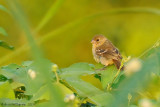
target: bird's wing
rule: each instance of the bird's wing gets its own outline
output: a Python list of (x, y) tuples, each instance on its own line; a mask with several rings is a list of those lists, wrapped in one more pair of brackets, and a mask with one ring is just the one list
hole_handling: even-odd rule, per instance
[(118, 57), (120, 59), (122, 59), (122, 57), (118, 49), (116, 48), (114, 48), (113, 51), (114, 55)]
[(101, 48), (97, 48), (96, 51), (96, 55), (104, 57), (106, 57), (106, 59), (113, 59), (118, 60), (122, 59), (122, 58), (118, 50), (119, 49), (113, 48), (109, 48), (105, 49)]
[(97, 50), (96, 48), (96, 54), (100, 56), (103, 56), (106, 52), (107, 54), (108, 49), (102, 49), (98, 48)]
[(119, 60), (123, 58), (121, 56), (118, 49), (108, 40), (104, 43), (104, 44), (96, 48), (96, 55), (104, 57), (107, 59), (112, 59)]

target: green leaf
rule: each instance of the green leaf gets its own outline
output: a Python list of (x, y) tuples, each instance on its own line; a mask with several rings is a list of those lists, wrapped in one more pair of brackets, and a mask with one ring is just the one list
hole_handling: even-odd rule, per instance
[(6, 98), (15, 99), (15, 97), (13, 89), (12, 90), (11, 86), (8, 81), (4, 82), (0, 82), (0, 98)]
[(31, 100), (32, 101), (41, 100), (46, 99), (44, 100), (49, 100), (50, 98), (49, 90), (47, 86), (45, 85), (41, 87), (33, 96)]
[(68, 83), (76, 89), (80, 96), (86, 97), (95, 95), (96, 94), (101, 94), (104, 92), (100, 90), (94, 86), (89, 83), (86, 82), (80, 79), (75, 78), (71, 77), (73, 78), (67, 78), (65, 79), (67, 82)]
[(143, 62), (143, 66), (142, 66), (141, 70), (140, 70), (131, 77), (124, 80), (120, 85), (118, 89), (119, 90), (114, 97), (115, 97), (115, 101), (114, 99), (110, 106), (111, 107), (116, 107), (120, 105), (124, 106), (124, 107), (128, 105), (128, 98), (127, 100), (128, 93), (130, 93), (134, 92), (139, 89), (144, 88), (146, 88), (148, 84), (152, 78), (151, 73), (154, 72), (159, 73), (160, 71), (159, 66), (160, 68), (160, 47), (157, 47), (155, 52), (152, 53), (152, 55), (148, 56), (149, 57), (145, 59), (145, 62)]
[(120, 83), (127, 77), (123, 74), (122, 76), (121, 74), (117, 80), (117, 82), (113, 83), (111, 87), (115, 89), (119, 87)]
[(104, 106), (108, 104), (113, 97), (112, 96), (110, 93), (104, 92), (92, 85), (91, 84), (81, 80), (82, 79), (78, 79), (75, 77), (76, 78), (72, 77), (71, 78), (67, 78), (65, 79), (69, 85), (73, 87), (81, 97), (87, 97), (94, 102), (99, 106)]
[(155, 60), (157, 62), (156, 65), (157, 66), (156, 69), (158, 69), (153, 71), (153, 72), (159, 75), (160, 75), (160, 46), (150, 49), (147, 53), (145, 53), (143, 57), (142, 57), (144, 61), (148, 60), (149, 58), (156, 57)]
[(66, 81), (70, 86), (72, 86), (81, 97), (87, 97), (94, 102), (99, 106), (103, 106), (108, 104), (107, 99), (112, 99), (112, 95), (97, 88), (91, 84), (84, 81), (79, 78), (83, 75), (90, 75), (96, 73), (93, 70), (93, 65), (91, 65), (87, 63), (77, 63), (75, 64), (74, 64), (67, 68), (63, 69), (62, 70), (62, 74), (60, 74), (60, 77)]
[(6, 30), (1, 27), (0, 28), (0, 34), (5, 35), (3, 36), (8, 36), (7, 32), (5, 31)]
[(93, 100), (91, 101), (94, 101), (97, 105), (101, 106), (105, 106), (108, 107), (109, 103), (113, 100), (113, 96), (111, 94), (107, 93), (102, 93), (104, 94), (98, 94), (94, 96), (93, 96), (89, 98)]
[[(45, 60), (44, 56), (40, 49), (37, 45), (33, 38), (33, 33), (31, 32), (30, 27), (24, 12), (23, 11), (23, 10), (19, 4), (17, 0), (5, 0), (7, 4), (10, 9), (12, 14), (19, 24), (24, 32), (30, 46), (32, 56), (35, 61), (35, 66), (33, 66), (37, 69), (33, 69), (36, 73), (36, 78), (29, 79), (31, 80), (27, 82), (31, 87), (33, 91), (34, 88), (38, 88), (41, 84), (43, 84), (47, 82), (48, 85), (47, 85), (50, 90), (49, 90), (51, 94), (51, 102), (53, 101), (53, 97), (57, 97), (55, 98), (54, 99), (55, 103), (52, 103), (52, 106), (65, 106), (65, 104), (59, 90), (56, 90), (50, 79), (50, 76), (51, 66), (50, 62)], [(35, 81), (34, 84), (30, 85), (29, 83), (33, 83), (31, 82)], [(29, 90), (29, 87), (28, 88)]]
[(5, 76), (0, 74), (0, 82), (6, 82), (4, 81), (8, 80)]
[(101, 82), (104, 89), (106, 88), (109, 83), (111, 83), (114, 77), (118, 70), (117, 69), (115, 66), (108, 66), (105, 71), (102, 71), (101, 76)]
[(14, 82), (23, 83), (25, 85), (26, 89), (26, 94), (31, 95), (39, 90), (40, 87), (44, 84), (44, 80), (42, 78), (41, 80), (41, 75), (38, 75), (37, 73), (36, 78), (32, 79), (28, 72), (29, 70), (33, 70), (33, 71), (30, 72), (34, 72), (36, 73), (36, 71), (34, 71), (35, 66), (31, 65), (27, 67), (23, 67), (15, 64), (11, 64), (6, 66), (5, 66), (1, 68), (2, 72), (3, 75), (10, 79), (13, 79)]
[(26, 66), (25, 67), (29, 66), (34, 62), (32, 61), (24, 61), (23, 63), (22, 61), (22, 66)]
[(8, 49), (13, 50), (15, 48), (12, 46), (8, 45), (8, 43), (4, 42), (5, 41), (0, 40), (0, 46), (5, 48)]
[[(16, 78), (14, 77), (18, 78), (24, 75), (25, 75), (27, 74), (23, 71), (25, 70), (20, 66), (16, 64), (9, 64), (9, 65), (1, 67), (2, 74), (9, 79)], [(25, 74), (21, 74), (24, 73), (25, 73)]]
[(92, 66), (93, 68), (93, 66), (87, 63), (78, 63), (74, 64), (67, 68), (62, 69), (63, 73), (62, 71), (61, 77), (63, 78), (73, 76), (79, 76), (91, 74), (92, 74), (96, 73), (94, 72)]
[(153, 55), (156, 51), (156, 50), (157, 49), (154, 48), (150, 49), (148, 52), (147, 50), (147, 54), (146, 52), (142, 57), (143, 60), (144, 58), (144, 60), (149, 57)]

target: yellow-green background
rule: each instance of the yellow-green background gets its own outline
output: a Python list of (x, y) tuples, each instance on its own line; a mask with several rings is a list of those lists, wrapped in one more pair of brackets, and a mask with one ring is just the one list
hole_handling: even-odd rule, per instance
[[(77, 62), (83, 62), (96, 63), (93, 59), (91, 49), (91, 45), (90, 41), (95, 34), (103, 34), (111, 40), (120, 50), (124, 55), (136, 57), (140, 55), (144, 51), (152, 46), (160, 36), (160, 16), (154, 14), (146, 13), (137, 13), (129, 13), (109, 14), (101, 14), (100, 16), (94, 17), (90, 20), (79, 24), (64, 31), (63, 30), (56, 34), (40, 45), (46, 57), (53, 62), (57, 64), (61, 67), (65, 67)], [(57, 0), (18, 0), (27, 17), (31, 30), (34, 34), (34, 38), (38, 41), (40, 37), (44, 36), (50, 32), (60, 28), (68, 23), (72, 23), (76, 20), (91, 15), (119, 9), (124, 8), (153, 8), (160, 9), (160, 0), (64, 0), (54, 16), (44, 25), (40, 31), (36, 32), (36, 29), (41, 21), (48, 11)], [(4, 61), (0, 60), (0, 64), (3, 65), (11, 63), (20, 63), (25, 60), (32, 60), (31, 56), (29, 51), (25, 51), (21, 53), (16, 56), (12, 57), (11, 53), (12, 54), (21, 46), (27, 42), (23, 32), (18, 24), (12, 16), (3, 11), (0, 11), (0, 26), (4, 28), (7, 32), (9, 36), (7, 37), (0, 35), (0, 40), (4, 40), (15, 47), (15, 50), (11, 51), (0, 47), (0, 56)], [(1, 4), (7, 7), (4, 0), (0, 0), (0, 4)], [(9, 58), (5, 57), (9, 55)]]

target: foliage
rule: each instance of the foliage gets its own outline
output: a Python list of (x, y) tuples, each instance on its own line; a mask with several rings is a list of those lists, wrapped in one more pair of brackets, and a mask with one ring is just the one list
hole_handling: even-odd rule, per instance
[[(143, 96), (140, 94), (144, 93), (145, 95), (145, 91), (138, 95), (141, 91), (147, 87), (152, 88), (147, 84), (154, 84), (154, 88), (159, 82), (159, 76), (160, 48), (159, 46), (150, 50), (146, 55), (149, 54), (149, 56), (143, 59), (144, 61), (141, 69), (130, 77), (126, 77), (121, 80), (120, 79), (125, 73), (119, 74), (120, 78), (114, 82), (110, 90), (107, 90), (107, 86), (112, 82), (115, 73), (113, 73), (116, 68), (112, 66), (107, 69), (108, 70), (102, 71), (95, 71), (95, 66), (91, 64), (85, 63), (78, 63), (74, 64), (69, 67), (61, 69), (54, 68), (55, 64), (50, 63), (50, 68), (54, 69), (56, 70), (50, 71), (50, 75), (48, 78), (53, 80), (53, 83), (57, 86), (63, 90), (65, 86), (68, 90), (63, 96), (75, 93), (75, 98), (70, 100), (66, 100), (68, 105), (74, 104), (71, 106), (75, 105), (80, 105), (87, 106), (88, 105), (109, 106), (117, 107), (119, 104), (123, 107), (128, 105), (133, 106), (133, 104), (138, 103), (137, 106), (143, 102), (142, 98), (148, 97), (148, 100), (143, 100), (147, 102), (145, 103), (150, 103), (158, 107), (159, 101), (159, 96), (152, 96), (154, 99), (147, 96)], [(15, 104), (19, 100), (8, 100), (11, 99), (15, 99), (14, 92), (23, 92), (19, 95), (24, 96), (19, 98), (28, 101), (26, 102), (21, 101), (17, 104), (25, 104), (25, 105), (29, 104), (36, 105), (44, 103), (42, 102), (47, 102), (51, 99), (48, 93), (49, 91), (46, 84), (42, 79), (43, 77), (39, 75), (36, 71), (36, 67), (32, 61), (27, 61), (22, 63), (22, 65), (12, 64), (2, 67), (1, 68), (1, 82), (1, 90), (7, 94), (0, 95), (1, 98), (8, 98), (0, 101), (7, 104)], [(101, 89), (95, 86), (91, 83), (89, 83), (83, 80), (82, 77), (95, 75), (100, 74), (101, 82), (97, 77), (95, 81), (100, 81), (103, 88)], [(16, 90), (20, 86), (24, 86), (25, 90), (22, 91), (22, 89)], [(131, 97), (130, 101), (126, 98), (130, 92), (130, 97)], [(160, 93), (157, 89), (154, 93)], [(58, 73), (58, 77), (56, 77), (55, 73)], [(34, 77), (34, 72), (36, 73), (36, 77)], [(59, 77), (59, 81), (55, 80)], [(116, 83), (119, 86), (115, 87)], [(138, 97), (139, 100), (135, 102)], [(14, 83), (17, 86), (13, 86)]]
[[(62, 68), (58, 68), (58, 66), (47, 59), (45, 57), (33, 37), (34, 33), (32, 33), (25, 14), (22, 10), (21, 6), (17, 0), (6, 0), (6, 3), (10, 11), (4, 7), (5, 6), (0, 5), (0, 9), (8, 13), (16, 20), (27, 39), (30, 48), (33, 61), (24, 61), (20, 64), (16, 64), (12, 63), (7, 65), (0, 68), (0, 104), (3, 106), (43, 106), (41, 107), (47, 106), (51, 107), (53, 106), (57, 107), (70, 106), (92, 107), (96, 106), (105, 107), (144, 107), (145, 104), (147, 104), (151, 107), (157, 107), (160, 103), (160, 90), (159, 86), (160, 82), (160, 39), (149, 49), (136, 58), (138, 59), (133, 61), (134, 58), (130, 59), (124, 56), (122, 63), (125, 67), (125, 71), (117, 70), (115, 66), (109, 66), (104, 71), (98, 70), (103, 67), (101, 64), (92, 64), (84, 62), (78, 63), (73, 64), (68, 67)], [(68, 24), (54, 31), (39, 39), (39, 43), (43, 42), (56, 34), (57, 34), (75, 26), (84, 23), (89, 20), (93, 19), (104, 14), (110, 15), (108, 14), (135, 13), (150, 13), (160, 15), (160, 11), (156, 9), (148, 8), (129, 8), (125, 9), (121, 9), (100, 13), (83, 18)], [(39, 25), (36, 30), (37, 32), (41, 30), (49, 21), (53, 17), (60, 7), (63, 4), (64, 0), (58, 0), (50, 9), (46, 14)], [(3, 41), (0, 41), (0, 46), (10, 49), (14, 48)], [(27, 45), (25, 45), (15, 51), (16, 54), (21, 52), (21, 50), (27, 50)], [(0, 30), (0, 34), (6, 36), (8, 35), (5, 30), (1, 26)]]
[[(10, 49), (12, 50), (14, 47), (9, 45), (4, 41), (0, 40), (0, 46), (5, 48)], [(0, 34), (5, 35), (3, 36), (8, 36), (8, 35), (4, 28), (0, 27)], [(0, 10), (2, 10), (6, 12), (9, 12), (4, 6), (0, 5)]]

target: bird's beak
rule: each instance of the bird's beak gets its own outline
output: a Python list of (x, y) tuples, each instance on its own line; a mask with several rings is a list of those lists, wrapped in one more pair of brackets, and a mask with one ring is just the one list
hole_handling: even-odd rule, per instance
[(94, 44), (94, 40), (92, 40), (91, 43)]

